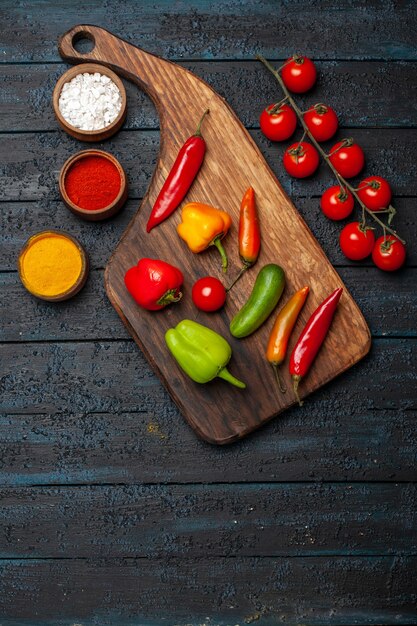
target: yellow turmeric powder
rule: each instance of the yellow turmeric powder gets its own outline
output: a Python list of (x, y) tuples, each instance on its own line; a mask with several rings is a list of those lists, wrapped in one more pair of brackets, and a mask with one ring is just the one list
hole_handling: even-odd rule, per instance
[(46, 231), (30, 237), (19, 258), (19, 269), (21, 278), (24, 285), (32, 294), (49, 299), (60, 297), (73, 288), (81, 278), (82, 273), (85, 269), (85, 258), (82, 250), (73, 239), (65, 234), (54, 231)]

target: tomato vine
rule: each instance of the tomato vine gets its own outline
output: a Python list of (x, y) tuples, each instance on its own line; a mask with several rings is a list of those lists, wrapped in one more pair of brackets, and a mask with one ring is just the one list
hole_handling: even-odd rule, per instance
[[(354, 187), (340, 174), (330, 159), (336, 151), (327, 154), (310, 130), (304, 118), (304, 114), (297, 105), (290, 93), (280, 73), (285, 65), (280, 68), (276, 69), (259, 53), (256, 57), (273, 75), (279, 84), (285, 96), (281, 101), (279, 105), (287, 104), (293, 109), (303, 129), (303, 136), (298, 145), (302, 145), (301, 144), (307, 135), (310, 141), (316, 149), (332, 171), (342, 190), (350, 192), (361, 208), (362, 214), (360, 225), (364, 232), (370, 228), (366, 223), (366, 215), (370, 216), (382, 228), (383, 232), (384, 242), (389, 240), (387, 232), (396, 237), (403, 245), (405, 242), (390, 225), (396, 212), (393, 206), (389, 205), (386, 209), (378, 210), (378, 215), (373, 211), (367, 207), (357, 192), (362, 190)], [(337, 150), (354, 145), (352, 138), (348, 138), (339, 142)], [(388, 214), (387, 224), (377, 216), (383, 213)]]

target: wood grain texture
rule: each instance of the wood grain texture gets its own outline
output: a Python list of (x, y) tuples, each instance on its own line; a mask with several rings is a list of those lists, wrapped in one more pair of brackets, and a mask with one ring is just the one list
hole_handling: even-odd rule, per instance
[[(165, 331), (183, 319), (195, 319), (195, 309), (189, 298), (159, 314), (140, 310), (126, 291), (123, 275), (141, 257), (164, 258), (181, 268), (191, 284), (204, 274), (217, 275), (218, 260), (207, 254), (200, 265), (188, 255), (172, 227), (179, 222), (178, 212), (168, 222), (146, 235), (146, 222), (161, 187), (181, 147), (206, 108), (211, 110), (203, 132), (207, 143), (207, 157), (185, 201), (202, 201), (231, 213), (235, 226), (238, 222), (240, 201), (248, 186), (253, 185), (264, 230), (259, 266), (274, 262), (281, 264), (286, 272), (287, 295), (307, 283), (312, 291), (300, 319), (304, 323), (322, 300), (336, 288), (343, 284), (309, 230), (273, 175), (257, 147), (230, 108), (208, 85), (184, 69), (145, 52), (96, 27), (80, 25), (67, 32), (59, 41), (60, 56), (71, 62), (101, 61), (135, 82), (151, 96), (157, 107), (161, 120), (161, 145), (157, 167), (140, 209), (128, 228), (106, 267), (105, 282), (109, 298), (136, 341), (197, 434), (211, 443), (226, 444), (243, 437), (294, 403), (293, 394), (279, 396), (273, 391), (264, 355), (269, 329), (265, 327), (244, 341), (230, 341), (234, 354), (232, 371), (248, 384), (245, 391), (234, 388), (224, 389), (224, 382), (217, 380), (203, 386), (192, 383), (182, 371), (174, 370), (172, 360), (168, 358), (164, 337)], [(368, 353), (370, 346), (370, 333), (361, 313), (346, 289), (325, 345), (316, 359), (314, 368), (300, 389), (304, 397), (353, 365)], [(224, 312), (215, 316), (200, 315), (199, 320), (227, 338), (229, 321), (247, 299), (254, 282), (248, 272), (228, 299)], [(73, 40), (82, 34), (94, 40), (94, 49), (85, 56), (73, 49)], [(229, 268), (231, 277), (237, 272), (240, 262), (238, 258)], [(288, 388), (291, 381), (284, 375)]]
[[(417, 486), (404, 484), (313, 484), (206, 485), (170, 486), (156, 485), (104, 487), (38, 487), (15, 489), (0, 489), (0, 524), (5, 530), (5, 539), (0, 547), (0, 558), (67, 558), (76, 553), (78, 558), (127, 557), (166, 558), (182, 556), (197, 558), (212, 557), (263, 556), (376, 555), (380, 556), (408, 554), (417, 551)], [(308, 515), (305, 510), (305, 501), (310, 503)]]
[[(285, 59), (302, 46), (304, 53), (316, 59), (417, 59), (415, 44), (415, 7), (413, 2), (384, 3), (377, 0), (347, 0), (341, 3), (332, 4), (315, 0), (307, 5), (303, 0), (295, 0), (290, 4), (273, 0), (258, 0), (255, 6), (246, 0), (184, 0), (180, 2), (165, 0), (154, 3), (124, 0), (122, 4), (117, 0), (105, 5), (99, 0), (91, 0), (87, 6), (83, 0), (74, 0), (70, 3), (53, 0), (31, 0), (30, 4), (13, 3), (8, 0), (1, 14), (4, 33), (1, 62), (59, 61), (56, 45), (57, 37), (77, 23), (96, 23), (114, 32), (122, 33), (131, 43), (145, 47), (151, 52), (173, 59), (252, 59), (257, 52), (263, 51), (264, 55), (273, 58)], [(47, 34), (40, 38), (39, 33)]]
[[(16, 259), (28, 233), (34, 233), (45, 228), (60, 228), (69, 232), (79, 239), (88, 250), (92, 268), (97, 269), (104, 268), (121, 235), (135, 214), (141, 198), (135, 199), (133, 195), (120, 213), (108, 222), (98, 224), (88, 223), (80, 220), (64, 207), (62, 203), (46, 199), (40, 202), (3, 202), (0, 217), (0, 271), (10, 272), (16, 268)], [(363, 267), (374, 267), (370, 257), (359, 263), (350, 261), (342, 254), (338, 241), (341, 224), (325, 218), (321, 211), (319, 198), (315, 197), (308, 198), (294, 196), (294, 201), (301, 213), (303, 218), (314, 232), (329, 259), (335, 267), (353, 267), (358, 269), (358, 277)], [(412, 245), (417, 238), (417, 197), (396, 198), (395, 204), (398, 211), (395, 221), (398, 231), (406, 234), (410, 243), (407, 247), (406, 266), (417, 267), (417, 246)], [(381, 280), (386, 280), (395, 285), (395, 277), (403, 275), (399, 273), (390, 277), (385, 273), (380, 273)], [(395, 290), (391, 290), (389, 296), (395, 296)], [(353, 283), (347, 283), (348, 288), (354, 287)]]
[[(320, 78), (316, 87), (306, 95), (296, 96), (303, 111), (322, 98), (337, 111), (342, 128), (347, 130), (366, 127), (395, 128), (417, 126), (417, 62), (349, 62), (336, 60), (316, 62)], [(25, 131), (47, 131), (56, 130), (56, 122), (51, 105), (51, 95), (56, 82), (67, 68), (65, 64), (0, 64), (0, 132)], [(247, 128), (258, 128), (260, 111), (268, 104), (276, 100), (279, 93), (277, 86), (258, 61), (204, 61), (180, 62), (179, 64), (202, 78), (211, 85), (216, 92), (225, 97)], [(132, 83), (125, 81), (128, 101), (127, 119), (124, 125), (124, 130), (159, 129), (159, 120), (156, 110), (149, 98)]]
[[(82, 144), (62, 131), (45, 133), (34, 133), (2, 134), (1, 139), (3, 152), (2, 167), (2, 184), (0, 188), (0, 201), (59, 200), (58, 183), (59, 170), (68, 157), (89, 144)], [(408, 157), (417, 147), (417, 129), (407, 129), (359, 129), (349, 132), (363, 148), (366, 154), (366, 163), (363, 176), (379, 172), (391, 182), (395, 199), (399, 196), (417, 196), (417, 164)], [(125, 170), (129, 181), (129, 194), (131, 198), (143, 198), (149, 185), (157, 162), (160, 145), (160, 134), (156, 131), (122, 131), (106, 141), (97, 143), (97, 147), (112, 153), (118, 158)], [(334, 178), (329, 169), (323, 163), (313, 178), (300, 180), (291, 179), (283, 170), (282, 157), (286, 144), (273, 144), (263, 136), (260, 130), (251, 130), (250, 134), (286, 191), (292, 198), (320, 196), (327, 187), (334, 184)], [(190, 118), (188, 128), (183, 128), (184, 138), (195, 131), (195, 120)], [(406, 167), (398, 167), (398, 163), (407, 163)], [(341, 131), (336, 138), (346, 136)]]
[[(48, 342), (13, 344), (13, 360), (8, 362), (8, 368), (0, 380), (0, 410), (6, 413), (59, 412), (72, 411), (74, 406), (85, 412), (120, 411), (144, 411), (152, 409), (162, 401), (169, 403), (168, 395), (142, 353), (131, 340), (119, 341), (97, 341), (91, 342)], [(307, 420), (314, 402), (319, 406), (326, 405), (334, 410), (365, 416), (367, 411), (389, 408), (406, 409), (411, 410), (417, 408), (415, 389), (416, 373), (414, 368), (417, 345), (416, 339), (387, 339), (374, 339), (371, 356), (346, 373), (343, 385), (337, 385), (337, 394), (332, 387), (336, 382), (321, 388), (304, 408), (295, 407), (296, 412), (303, 414)], [(0, 346), (0, 358), (6, 362), (11, 345), (3, 342)], [(274, 378), (271, 372), (271, 386)]]
[[(118, 318), (105, 293), (103, 274), (102, 269), (90, 272), (88, 283), (74, 300), (69, 301), (61, 306), (46, 306), (25, 292), (17, 274), (13, 272), (0, 274), (0, 288), (4, 295), (0, 307), (0, 314), (2, 321), (0, 328), (0, 341), (49, 341), (126, 339), (128, 334), (124, 326), (120, 324)], [(397, 274), (387, 276), (376, 268), (340, 267), (338, 273), (351, 292), (367, 321), (373, 337), (417, 337), (417, 329), (414, 324), (417, 301), (415, 286), (417, 278), (417, 270), (413, 268), (407, 269)], [(401, 315), (399, 316), (399, 301), (401, 301)]]
[[(207, 483), (252, 483), (256, 494), (256, 483), (283, 481), (415, 481), (416, 411), (394, 408), (358, 410), (320, 392), (316, 402), (310, 402), (306, 413), (294, 407), (259, 431), (230, 447), (211, 446), (198, 439), (182, 418), (176, 406), (157, 390), (147, 402), (148, 408), (140, 412), (117, 412), (76, 413), (72, 410), (53, 414), (10, 414), (0, 416), (1, 484), (6, 486), (78, 484), (201, 483), (203, 492)], [(299, 504), (309, 511), (312, 502), (301, 500)], [(367, 396), (368, 389), (363, 389), (363, 397)]]
[(333, 626), (397, 624), (406, 625), (417, 624), (415, 589), (413, 579), (417, 564), (417, 557), (351, 557), (235, 558), (231, 559), (206, 557), (201, 559), (134, 559), (10, 560), (0, 561), (0, 611), (7, 626), (66, 626), (80, 623), (84, 626), (159, 626), (164, 623), (177, 626), (198, 626), (211, 623), (217, 626), (243, 625), (254, 622), (258, 626), (274, 626), (292, 624), (329, 624)]
[[(370, 268), (370, 260), (354, 264), (344, 259), (336, 244), (341, 225), (323, 219), (317, 199), (333, 180), (323, 166), (314, 179), (293, 184), (280, 170), (282, 147), (270, 144), (259, 134), (257, 117), (264, 98), (276, 100), (275, 83), (252, 56), (259, 51), (277, 63), (295, 50), (310, 54), (319, 67), (319, 83), (304, 102), (328, 101), (339, 112), (344, 128), (362, 144), (367, 158), (367, 174), (385, 175), (393, 186), (398, 229), (408, 240), (407, 264), (416, 267), (417, 172), (410, 157), (416, 150), (415, 45), (417, 3), (347, 0), (342, 3), (229, 0), (162, 0), (154, 4), (140, 0), (72, 0), (3, 0), (0, 5), (2, 31), (0, 57), (0, 203), (0, 299), (8, 324), (0, 328), (14, 343), (4, 344), (0, 359), (0, 384), (17, 386), (0, 421), (0, 482), (7, 486), (7, 531), (0, 523), (0, 549), (26, 557), (0, 561), (0, 626), (204, 626), (285, 625), (332, 626), (416, 624), (416, 568), (414, 531), (395, 516), (391, 499), (409, 518), (405, 486), (394, 481), (416, 481), (416, 412), (411, 409), (416, 369), (409, 352), (415, 342), (414, 276), (410, 271), (389, 277)], [(105, 298), (100, 274), (149, 185), (159, 150), (158, 116), (148, 97), (127, 80), (128, 116), (122, 132), (100, 146), (118, 156), (128, 172), (131, 199), (118, 217), (99, 225), (82, 223), (58, 202), (57, 175), (66, 158), (85, 146), (56, 130), (50, 103), (54, 83), (65, 68), (57, 51), (57, 36), (80, 20), (97, 23), (158, 54), (176, 60), (203, 78), (230, 103), (244, 123), (364, 312), (374, 336), (388, 331), (394, 339), (379, 340), (375, 368), (373, 353), (356, 368), (311, 396), (304, 412), (295, 407), (231, 447), (210, 446), (196, 437), (158, 382), (137, 401), (142, 411), (123, 411), (125, 379), (119, 372), (106, 398), (105, 388), (114, 373), (113, 355), (122, 365), (126, 333)], [(17, 254), (27, 235), (47, 227), (64, 228), (84, 242), (96, 270), (74, 308), (43, 308), (20, 298), (15, 272)], [(301, 520), (313, 525), (320, 550), (330, 545), (341, 551), (314, 557)], [(255, 506), (258, 488), (262, 496), (264, 530), (248, 538), (260, 508), (247, 512), (237, 504)], [(150, 369), (136, 350), (126, 356), (126, 368), (135, 368), (140, 380)], [(305, 550), (306, 556), (269, 557), (263, 533), (267, 533), (274, 549)], [(45, 395), (50, 406), (61, 407), (58, 413), (26, 412)], [(113, 553), (164, 551), (164, 557), (112, 558)], [(109, 556), (99, 561), (78, 556), (77, 542), (85, 553), (92, 553), (95, 529), (97, 549)], [(67, 549), (65, 558), (33, 560), (35, 548), (45, 554)], [(353, 525), (338, 530), (332, 500)], [(213, 530), (213, 518), (218, 518), (220, 534), (239, 540), (220, 546)], [(287, 502), (293, 514), (288, 526), (277, 528), (275, 516), (282, 520)], [(264, 556), (232, 556), (257, 546), (264, 548)], [(353, 500), (343, 499), (344, 481), (353, 481)], [(385, 555), (394, 547), (402, 556), (370, 557), (375, 546)], [(220, 556), (213, 558), (204, 547), (205, 533)], [(297, 547), (288, 532), (293, 518), (299, 531)], [(343, 551), (355, 549), (355, 538), (364, 556), (344, 557)], [(138, 396), (142, 393), (132, 371), (127, 380)], [(77, 540), (75, 520), (82, 521), (85, 534)], [(376, 402), (377, 390), (384, 392), (386, 378), (389, 386), (383, 402)], [(140, 512), (141, 522), (134, 517), (141, 502), (151, 505)], [(241, 524), (229, 527), (236, 508)], [(164, 528), (173, 531), (165, 543), (161, 537)], [(16, 403), (22, 380), (25, 398)], [(41, 358), (46, 360), (45, 374), (40, 375)], [(88, 398), (91, 377), (98, 379)], [(66, 490), (48, 487), (66, 483)], [(187, 544), (187, 535), (201, 543)]]

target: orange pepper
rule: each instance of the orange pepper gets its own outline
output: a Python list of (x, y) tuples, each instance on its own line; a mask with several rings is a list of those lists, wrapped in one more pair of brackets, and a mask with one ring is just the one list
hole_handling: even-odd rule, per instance
[(296, 292), (281, 310), (278, 315), (271, 331), (266, 352), (266, 357), (273, 367), (279, 387), (283, 394), (287, 390), (284, 388), (279, 376), (278, 368), (284, 360), (286, 355), (289, 339), (298, 317), (309, 292), (309, 287), (307, 286)]
[(228, 261), (226, 253), (221, 243), (221, 239), (226, 235), (232, 223), (231, 218), (226, 212), (205, 204), (196, 202), (192, 202), (185, 205), (182, 209), (182, 222), (178, 225), (177, 230), (180, 237), (185, 241), (192, 252), (199, 253), (205, 250), (210, 246), (215, 245), (220, 252), (222, 259), (222, 268), (225, 273), (227, 269)]

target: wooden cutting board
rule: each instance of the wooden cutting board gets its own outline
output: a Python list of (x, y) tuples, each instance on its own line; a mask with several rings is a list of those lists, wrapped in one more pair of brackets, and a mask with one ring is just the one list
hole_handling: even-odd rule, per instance
[[(139, 346), (190, 424), (200, 437), (212, 443), (223, 444), (239, 439), (295, 403), (287, 363), (281, 369), (288, 388), (287, 394), (279, 394), (272, 369), (265, 359), (265, 349), (275, 314), (253, 335), (242, 340), (234, 339), (229, 332), (229, 321), (248, 298), (259, 269), (266, 263), (273, 262), (283, 266), (288, 281), (277, 311), (297, 289), (309, 284), (311, 291), (290, 343), (291, 348), (311, 313), (324, 298), (343, 283), (316, 240), (268, 166), (255, 143), (225, 100), (203, 81), (182, 67), (146, 52), (95, 26), (79, 25), (67, 32), (58, 43), (61, 56), (71, 63), (98, 62), (108, 66), (146, 91), (155, 103), (160, 117), (161, 141), (158, 162), (146, 196), (119, 243), (106, 268), (105, 283), (109, 298)], [(199, 255), (193, 254), (177, 235), (176, 227), (180, 220), (180, 209), (148, 235), (145, 228), (150, 211), (182, 144), (194, 131), (203, 111), (208, 108), (211, 112), (204, 121), (203, 132), (207, 147), (204, 164), (184, 202), (200, 201), (229, 212), (233, 219), (232, 229), (223, 241), (229, 257), (229, 270), (226, 279), (222, 274), (218, 252), (214, 247)], [(219, 379), (204, 385), (195, 383), (183, 374), (169, 353), (164, 340), (165, 331), (185, 318), (193, 319), (214, 329), (226, 338), (232, 346), (233, 354), (228, 369), (247, 384), (246, 390), (240, 390)], [(303, 398), (349, 368), (368, 353), (370, 346), (370, 333), (361, 312), (345, 288), (329, 334), (309, 374), (299, 387)], [(191, 288), (196, 279), (205, 275), (217, 276), (228, 284), (240, 268), (237, 240), (239, 209), (242, 196), (249, 186), (254, 186), (262, 230), (262, 249), (257, 265), (246, 273), (230, 294), (223, 310), (215, 314), (198, 313), (191, 300)], [(184, 273), (185, 281), (182, 301), (158, 313), (141, 310), (131, 298), (124, 285), (124, 273), (142, 257), (160, 258), (178, 266)], [(86, 37), (94, 42), (94, 49), (84, 55), (72, 47), (78, 39)], [(141, 139), (139, 133), (137, 157), (139, 164)], [(298, 410), (308, 414), (308, 404)]]

